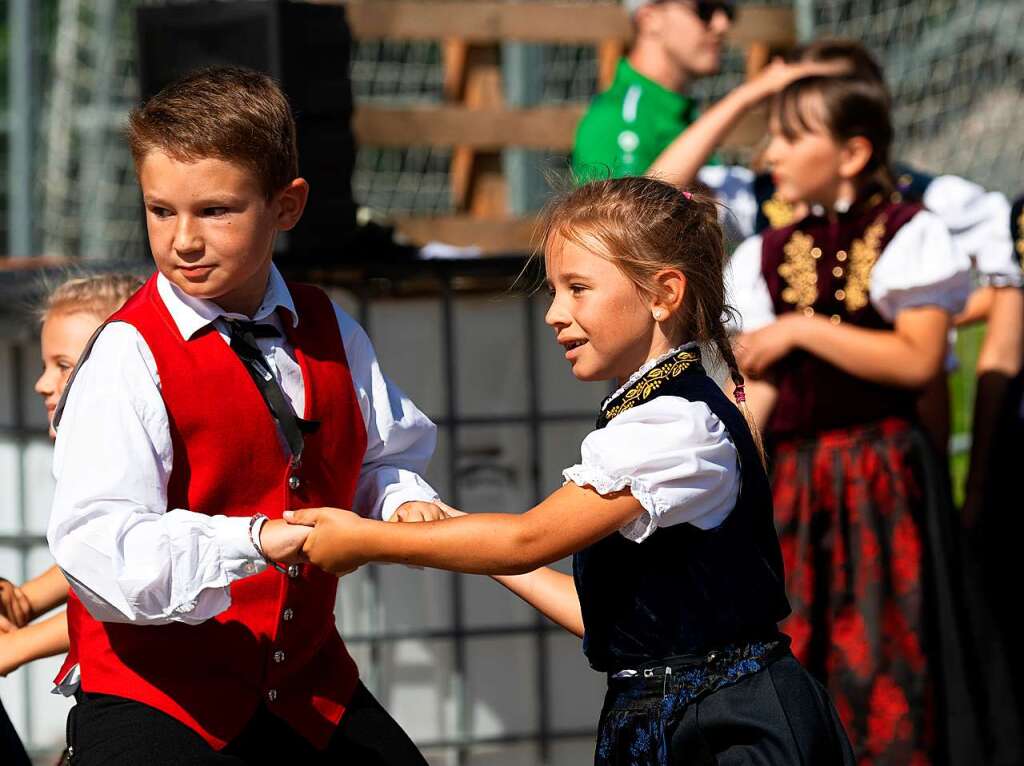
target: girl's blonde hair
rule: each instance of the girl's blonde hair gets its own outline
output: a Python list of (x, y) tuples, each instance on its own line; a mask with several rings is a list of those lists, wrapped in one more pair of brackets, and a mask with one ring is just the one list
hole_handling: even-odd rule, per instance
[(726, 256), (716, 201), (701, 193), (686, 191), (648, 176), (592, 181), (552, 200), (541, 215), (539, 252), (544, 252), (555, 237), (560, 237), (593, 251), (612, 262), (635, 284), (639, 292), (646, 297), (657, 295), (656, 273), (667, 268), (679, 269), (687, 279), (683, 303), (674, 320), (683, 338), (715, 348), (728, 369), (736, 390), (735, 399), (764, 458), (760, 434), (745, 403), (744, 380), (735, 358), (725, 324), (736, 313), (726, 302), (724, 275)]
[(142, 280), (134, 275), (123, 273), (112, 273), (77, 277), (68, 279), (50, 291), (45, 299), (38, 313), (41, 322), (53, 314), (82, 312), (94, 314), (104, 320), (121, 307), (124, 303), (142, 284)]

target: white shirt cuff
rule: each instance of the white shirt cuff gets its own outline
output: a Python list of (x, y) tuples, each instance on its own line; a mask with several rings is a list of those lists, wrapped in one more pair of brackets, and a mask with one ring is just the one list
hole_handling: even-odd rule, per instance
[(213, 517), (216, 527), (216, 537), (221, 553), (220, 558), (223, 570), (229, 583), (261, 572), (267, 568), (267, 562), (252, 543), (249, 532), (251, 517)]
[(381, 519), (386, 522), (402, 504), (412, 501), (432, 502), (439, 499), (437, 493), (423, 480), (418, 475), (412, 482), (406, 481), (399, 485), (393, 485), (385, 489), (381, 507)]

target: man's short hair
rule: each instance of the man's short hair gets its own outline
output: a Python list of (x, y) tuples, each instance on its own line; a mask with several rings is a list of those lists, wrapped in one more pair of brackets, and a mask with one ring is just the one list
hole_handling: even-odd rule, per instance
[(129, 145), (137, 170), (148, 153), (158, 150), (179, 161), (188, 162), (211, 158), (237, 163), (250, 169), (268, 198), (298, 177), (298, 156), (295, 123), (286, 97), (273, 79), (261, 73), (238, 67), (214, 67), (196, 71), (168, 85), (130, 114), (127, 131)]

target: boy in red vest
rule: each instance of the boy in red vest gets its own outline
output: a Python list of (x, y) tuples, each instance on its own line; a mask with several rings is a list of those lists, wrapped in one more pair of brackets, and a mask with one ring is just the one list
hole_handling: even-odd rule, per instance
[(355, 507), (372, 516), (440, 518), (434, 491), (420, 477), (435, 446), (435, 427), (381, 372), (366, 333), (319, 289), (285, 282), (272, 263), (275, 236), (299, 222), (310, 189), (298, 174), (295, 127), (286, 99), (270, 78), (243, 69), (219, 68), (199, 72), (167, 87), (131, 115), (128, 135), (144, 199), (148, 234), (158, 272), (110, 319), (85, 355), (55, 420), (59, 427), (54, 467), (57, 484), (48, 535), (52, 552), (73, 587), (68, 610), (71, 653), (56, 683), (78, 701), (68, 717), (68, 746), (74, 764), (426, 764), (416, 747), (367, 691), (334, 625), (336, 579), (298, 560), (307, 529), (280, 520), (285, 508), (323, 506)]

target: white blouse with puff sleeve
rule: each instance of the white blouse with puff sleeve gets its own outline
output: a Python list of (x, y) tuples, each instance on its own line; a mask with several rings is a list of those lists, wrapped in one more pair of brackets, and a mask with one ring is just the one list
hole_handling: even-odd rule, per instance
[(604, 496), (628, 488), (645, 510), (640, 516), (619, 530), (629, 540), (639, 543), (651, 536), (658, 528), (687, 523), (703, 529), (715, 528), (729, 515), (737, 500), (740, 485), (737, 451), (724, 425), (705, 403), (666, 394), (622, 412), (601, 429), (595, 430), (584, 439), (581, 448), (581, 462), (563, 471), (564, 479), (583, 487), (588, 486)]
[[(970, 260), (960, 248), (954, 246), (950, 233), (938, 216), (926, 210), (920, 212), (898, 230), (879, 257), (871, 273), (869, 291), (870, 302), (883, 318), (892, 323), (901, 311), (921, 306), (936, 306), (955, 314), (962, 309), (970, 289)], [(775, 321), (773, 305), (761, 268), (762, 256), (762, 237), (757, 235), (745, 240), (730, 259), (726, 271), (726, 284), (729, 304), (736, 310), (741, 321), (741, 327), (730, 326), (730, 331), (751, 332)]]

